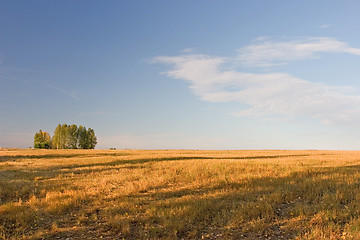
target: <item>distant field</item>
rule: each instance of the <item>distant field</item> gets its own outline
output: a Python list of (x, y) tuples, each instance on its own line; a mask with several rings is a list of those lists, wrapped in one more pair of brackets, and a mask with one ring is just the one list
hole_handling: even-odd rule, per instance
[(360, 239), (360, 152), (348, 151), (217, 151), (171, 150), (154, 151), (136, 150), (12, 150), (1, 149), (0, 154), (0, 239), (217, 239)]

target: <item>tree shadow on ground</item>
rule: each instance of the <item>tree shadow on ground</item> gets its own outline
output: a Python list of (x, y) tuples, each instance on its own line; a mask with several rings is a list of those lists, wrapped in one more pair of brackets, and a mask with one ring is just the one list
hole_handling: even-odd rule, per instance
[[(40, 169), (31, 169), (31, 166), (27, 169), (16, 169), (17, 175), (22, 176), (30, 175), (32, 177), (37, 177), (52, 178), (59, 174), (72, 173), (76, 174), (100, 172), (112, 170), (117, 166), (120, 168), (135, 168), (141, 164), (176, 161), (199, 160), (252, 160), (273, 159), (293, 157), (307, 157), (311, 155), (307, 154), (295, 154), (291, 155), (287, 154), (288, 155), (274, 155), (242, 157), (212, 157), (203, 156), (205, 157), (193, 156), (166, 157), (160, 158), (146, 158), (129, 160), (125, 159), (121, 159), (109, 162), (105, 162), (84, 164), (78, 164), (75, 162), (72, 164), (44, 167)], [(79, 157), (83, 158), (107, 156), (121, 156), (132, 155), (125, 153), (106, 153), (104, 154), (67, 154), (35, 155), (28, 156), (24, 155), (10, 156), (0, 156), (0, 161), (15, 161), (29, 158), (34, 159), (80, 158)], [(9, 171), (13, 172), (13, 170), (0, 170), (0, 178), (1, 176), (1, 172), (5, 173)], [(100, 169), (90, 169), (94, 167), (104, 167)], [(133, 167), (127, 165), (129, 165), (136, 165)]]
[[(355, 179), (360, 171), (360, 165), (337, 167), (318, 167), (309, 169), (305, 171), (294, 172), (284, 177), (273, 176), (263, 177), (254, 177), (242, 182), (225, 181), (216, 185), (198, 188), (184, 188), (177, 190), (158, 189), (155, 193), (153, 187), (140, 193), (127, 195), (131, 203), (140, 203), (153, 208), (153, 214), (139, 217), (137, 213), (129, 216), (130, 221), (129, 232), (125, 235), (107, 223), (109, 215), (105, 213), (108, 206), (104, 206), (100, 211), (99, 218), (102, 224), (84, 226), (85, 230), (68, 229), (52, 233), (46, 233), (38, 239), (98, 239), (102, 236), (106, 239), (115, 239), (123, 236), (127, 239), (156, 239), (163, 238), (200, 239), (204, 236), (209, 239), (292, 239), (308, 232), (314, 227), (319, 226), (325, 229), (331, 224), (339, 227), (339, 232), (330, 233), (340, 237), (345, 225), (352, 220), (360, 217), (359, 211), (349, 212), (346, 208), (358, 200), (352, 197), (360, 188), (358, 181), (343, 181), (351, 176)], [(210, 157), (178, 157), (128, 160), (120, 160), (104, 163), (77, 165), (73, 167), (115, 166), (127, 167), (123, 165), (139, 165), (152, 162), (212, 159), (224, 159), (249, 160), (269, 158), (270, 159), (308, 155), (278, 155), (270, 156), (218, 158)], [(321, 211), (326, 211), (335, 209), (339, 215), (332, 219), (322, 219), (320, 223), (312, 220)], [(36, 173), (41, 175), (50, 170), (54, 176), (64, 169), (73, 169), (69, 167), (53, 167)], [(290, 224), (296, 220), (303, 213), (304, 218), (297, 228)], [(352, 193), (345, 199), (336, 198), (337, 194), (348, 191)], [(334, 205), (330, 205), (326, 201), (325, 196), (332, 197)], [(280, 198), (271, 198), (274, 194), (278, 194)], [(295, 212), (303, 207), (305, 212)], [(171, 213), (174, 208), (182, 211)]]
[[(353, 166), (320, 168), (314, 169), (309, 172), (295, 172), (285, 177), (262, 177), (250, 179), (242, 183), (236, 182), (224, 183), (214, 186), (195, 189), (187, 188), (171, 191), (146, 192), (130, 195), (130, 202), (140, 202), (144, 204), (152, 205), (154, 214), (146, 219), (139, 219), (133, 228), (133, 232), (128, 235), (131, 239), (143, 238), (138, 233), (148, 234), (151, 228), (146, 230), (142, 226), (150, 223), (157, 229), (165, 229), (161, 232), (153, 232), (147, 239), (166, 237), (173, 237), (181, 239), (200, 239), (207, 235), (206, 239), (230, 239), (293, 239), (303, 234), (310, 233), (315, 226), (323, 230), (322, 237), (340, 239), (343, 233), (345, 225), (354, 219), (360, 219), (360, 211), (349, 211), (352, 205), (358, 206), (357, 201), (354, 196), (360, 189), (360, 182), (348, 183), (343, 180), (351, 175), (357, 175), (360, 171), (360, 165)], [(325, 213), (338, 214), (332, 217), (325, 216), (321, 220), (316, 220), (321, 212)], [(178, 214), (172, 214), (177, 209), (181, 209)], [(176, 235), (169, 234), (172, 230)], [(276, 193), (281, 198), (276, 198)], [(342, 194), (347, 196), (341, 198)]]
[(281, 158), (296, 157), (306, 157), (311, 155), (305, 154), (297, 154), (295, 155), (276, 155), (262, 156), (240, 157), (200, 157), (196, 156), (182, 157), (184, 156), (176, 157), (152, 158), (148, 158), (128, 160), (121, 159), (114, 161), (103, 163), (81, 164), (75, 164), (71, 165), (63, 166), (50, 167), (44, 170), (55, 171), (61, 169), (85, 168), (92, 167), (111, 167), (125, 165), (139, 165), (148, 163), (159, 162), (179, 161), (194, 160), (240, 160), (273, 159)]
[(105, 156), (103, 157), (112, 156), (127, 156), (132, 154), (126, 153), (99, 153), (95, 152), (93, 153), (76, 153), (62, 154), (64, 153), (58, 154), (46, 154), (26, 155), (18, 155), (0, 156), (0, 162), (11, 161), (16, 161), (30, 159), (52, 159), (73, 158), (83, 158), (100, 157)]

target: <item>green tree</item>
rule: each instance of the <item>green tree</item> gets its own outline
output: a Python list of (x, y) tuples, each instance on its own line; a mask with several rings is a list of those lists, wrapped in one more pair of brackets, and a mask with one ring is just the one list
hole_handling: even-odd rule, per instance
[(51, 140), (50, 136), (47, 132), (43, 132), (41, 129), (39, 132), (35, 133), (34, 140), (34, 148), (40, 148), (49, 149), (51, 145)]
[(87, 138), (88, 144), (88, 149), (94, 149), (97, 143), (97, 140), (94, 130), (90, 128), (89, 127), (87, 132), (88, 134)]
[(54, 132), (54, 136), (52, 138), (52, 148), (57, 149), (61, 149), (64, 147), (61, 144), (61, 131), (62, 125), (60, 124), (59, 123)]
[(63, 124), (62, 126), (61, 124), (60, 138), (61, 148), (64, 149), (68, 149), (68, 131), (69, 133), (68, 129), (68, 125), (67, 124)]
[(90, 128), (88, 129), (81, 125), (78, 127), (74, 124), (70, 125), (64, 124), (59, 124), (54, 131), (54, 135), (52, 141), (52, 147), (58, 149), (94, 149), (97, 143), (97, 138), (96, 138), (94, 130)]
[(77, 125), (71, 124), (73, 125), (68, 126), (67, 133), (67, 138), (66, 147), (70, 149), (77, 149), (78, 147), (78, 129)]
[(54, 132), (54, 135), (52, 141), (53, 145), (52, 147), (56, 149), (66, 149), (71, 148), (70, 139), (70, 135), (69, 126), (66, 124), (59, 124), (56, 128)]
[(69, 144), (68, 143), (69, 134), (67, 133), (69, 132), (67, 124), (59, 124), (56, 128), (54, 132), (54, 135), (52, 139), (52, 147), (56, 149), (67, 149)]
[(78, 129), (78, 147), (81, 149), (87, 149), (87, 131), (85, 126), (84, 128), (81, 124)]

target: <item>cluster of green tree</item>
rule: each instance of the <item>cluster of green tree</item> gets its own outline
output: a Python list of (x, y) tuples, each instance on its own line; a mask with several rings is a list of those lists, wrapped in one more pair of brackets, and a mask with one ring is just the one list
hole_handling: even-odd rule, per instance
[(43, 132), (41, 129), (39, 132), (35, 134), (34, 139), (34, 148), (41, 148), (50, 149), (51, 147), (51, 139), (50, 135), (46, 132)]
[(59, 124), (56, 128), (54, 132), (54, 136), (51, 138), (49, 134), (41, 130), (35, 134), (34, 139), (34, 148), (42, 148), (65, 149), (94, 149), (97, 143), (97, 139), (95, 133), (93, 129), (75, 125)]

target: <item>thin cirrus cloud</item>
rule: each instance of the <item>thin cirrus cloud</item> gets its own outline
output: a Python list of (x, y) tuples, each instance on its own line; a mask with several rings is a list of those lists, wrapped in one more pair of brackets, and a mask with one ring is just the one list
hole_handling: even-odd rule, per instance
[(322, 29), (326, 29), (331, 27), (332, 26), (328, 24), (324, 24), (319, 27)]
[(52, 90), (73, 99), (79, 99), (76, 93), (72, 91), (66, 89), (62, 87), (57, 86), (53, 81), (46, 79), (48, 77), (44, 77), (44, 71), (33, 70), (29, 69), (23, 69), (11, 67), (3, 67), (1, 63), (1, 58), (0, 61), (0, 81), (13, 81), (23, 84), (23, 89), (25, 85), (31, 85), (35, 84), (40, 85), (50, 90)]
[(265, 38), (258, 39), (262, 42), (241, 48), (238, 52), (239, 54), (237, 60), (243, 65), (250, 67), (266, 67), (278, 65), (285, 65), (291, 61), (302, 60), (311, 58), (315, 58), (317, 53), (347, 53), (356, 55), (360, 55), (360, 49), (349, 47), (346, 43), (335, 40), (335, 39), (323, 37), (315, 37), (311, 38), (301, 38), (291, 39), (288, 41), (277, 42), (271, 41), (261, 41)]
[(355, 55), (360, 55), (360, 49), (349, 47), (346, 43), (330, 38), (318, 37), (316, 38), (300, 38), (277, 42), (264, 38), (256, 40), (254, 44), (239, 49), (235, 57), (223, 57), (200, 54), (184, 54), (177, 56), (159, 56), (153, 58), (153, 62), (159, 63), (170, 64), (172, 68), (163, 73), (170, 77), (187, 81), (192, 92), (202, 100), (210, 102), (238, 102), (240, 110), (234, 110), (233, 115), (240, 116), (277, 116), (295, 117), (299, 116), (315, 118), (325, 124), (355, 124), (360, 121), (360, 111), (353, 106), (360, 106), (360, 95), (354, 87), (330, 86), (323, 83), (315, 83), (283, 73), (276, 72), (263, 74), (239, 71), (234, 68), (229, 70), (228, 65), (233, 64), (252, 70), (281, 65), (285, 65), (292, 61), (298, 61), (318, 57), (317, 53), (345, 53)]

